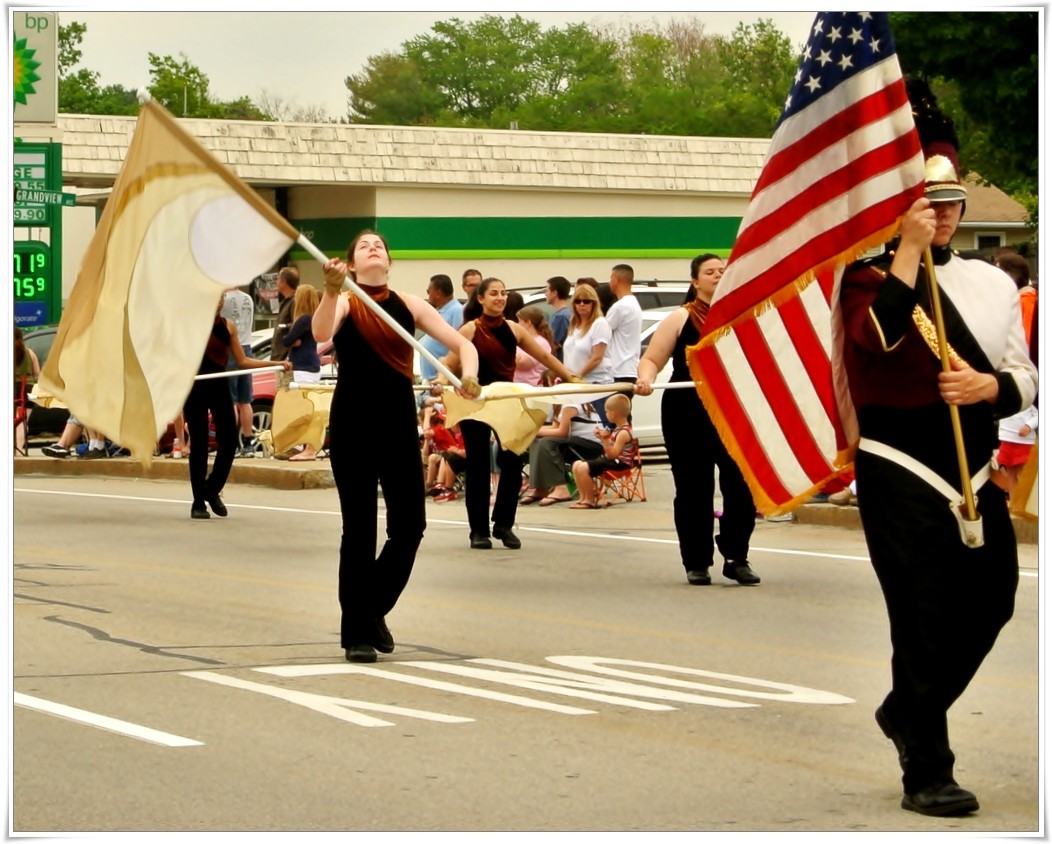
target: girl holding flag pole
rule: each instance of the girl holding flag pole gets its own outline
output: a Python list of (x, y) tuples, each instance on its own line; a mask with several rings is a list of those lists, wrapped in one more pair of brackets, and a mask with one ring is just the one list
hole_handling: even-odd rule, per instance
[[(378, 652), (391, 653), (395, 644), (385, 620), (407, 584), (425, 528), (425, 504), (413, 383), (413, 332), (418, 327), (458, 354), (463, 369), (457, 391), (468, 398), (478, 396), (478, 358), (470, 342), (447, 324), (429, 303), (414, 295), (391, 292), (387, 285), (391, 261), (386, 240), (374, 231), (361, 232), (351, 243), (346, 258), (324, 261), (325, 292), (312, 320), (313, 337), (320, 343), (333, 339), (341, 366), (330, 410), (330, 459), (343, 519), (338, 586), (341, 609), (341, 645), (349, 662), (376, 662)], [(384, 445), (360, 443), (358, 433), (366, 402), (383, 415)], [(386, 542), (377, 556), (377, 482), (386, 503)], [(348, 274), (358, 290), (342, 292)]]

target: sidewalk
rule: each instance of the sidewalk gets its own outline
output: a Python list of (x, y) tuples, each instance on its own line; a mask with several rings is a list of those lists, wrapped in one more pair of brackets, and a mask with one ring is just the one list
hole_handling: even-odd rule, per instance
[[(129, 457), (86, 460), (72, 457), (61, 459), (32, 454), (27, 457), (16, 457), (13, 462), (13, 475), (49, 475), (66, 477), (83, 475), (182, 481), (189, 484), (187, 459), (155, 458), (148, 469)], [(228, 483), (249, 484), (287, 490), (335, 488), (329, 462), (324, 459), (308, 462), (281, 461), (270, 458), (237, 458), (234, 462)], [(801, 524), (830, 526), (859, 530), (861, 526), (857, 507), (817, 503), (802, 506), (792, 513), (793, 521)], [(648, 502), (671, 502), (673, 495), (671, 473), (667, 462), (647, 462), (644, 467)], [(1036, 544), (1038, 540), (1038, 524), (1013, 518), (1017, 540), (1021, 543)]]

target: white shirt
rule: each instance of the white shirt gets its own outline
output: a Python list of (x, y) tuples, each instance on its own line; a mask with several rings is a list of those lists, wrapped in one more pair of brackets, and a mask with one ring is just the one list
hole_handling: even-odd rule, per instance
[(624, 377), (635, 378), (640, 357), (642, 318), (642, 310), (635, 296), (627, 293), (611, 306), (605, 316), (612, 332), (607, 351), (612, 378)]
[(251, 337), (253, 329), (254, 305), (252, 297), (246, 292), (235, 289), (226, 291), (221, 311), (221, 316), (233, 322), (237, 330), (240, 343), (242, 346), (251, 344)]
[(570, 372), (579, 373), (591, 357), (593, 346), (598, 343), (604, 343), (608, 345), (602, 360), (596, 367), (584, 376), (585, 383), (612, 383), (612, 375), (609, 363), (609, 345), (611, 337), (611, 329), (605, 317), (598, 317), (592, 324), (588, 331), (583, 334), (577, 329), (572, 329), (568, 334), (563, 347), (563, 362)]

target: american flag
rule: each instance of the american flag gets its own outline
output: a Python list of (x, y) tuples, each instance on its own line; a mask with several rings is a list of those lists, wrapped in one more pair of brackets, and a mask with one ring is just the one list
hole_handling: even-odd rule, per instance
[(849, 466), (858, 428), (839, 361), (838, 285), (845, 265), (893, 237), (903, 214), (924, 191), (924, 160), (885, 13), (818, 13), (723, 276), (715, 293), (702, 340), (686, 352), (697, 389), (731, 455), (741, 467), (759, 510), (769, 516), (794, 509)]

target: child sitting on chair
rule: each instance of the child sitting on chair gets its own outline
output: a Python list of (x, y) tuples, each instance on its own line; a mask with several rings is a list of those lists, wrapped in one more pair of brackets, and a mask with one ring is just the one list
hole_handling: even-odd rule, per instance
[(594, 509), (598, 508), (594, 479), (605, 472), (631, 469), (635, 456), (632, 429), (628, 421), (631, 411), (631, 400), (623, 393), (617, 393), (606, 400), (605, 411), (609, 422), (614, 426), (613, 430), (600, 426), (596, 431), (603, 443), (603, 456), (588, 461), (576, 460), (571, 467), (579, 493), (579, 500), (570, 505), (571, 509)]
[(437, 501), (456, 500), (455, 484), (457, 475), (466, 469), (466, 453), (458, 424), (449, 429), (444, 426), (445, 412), (442, 408), (432, 417), (431, 426), (424, 434), (430, 444), (431, 452), (428, 456), (427, 473), (425, 487), (428, 496)]

